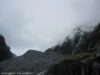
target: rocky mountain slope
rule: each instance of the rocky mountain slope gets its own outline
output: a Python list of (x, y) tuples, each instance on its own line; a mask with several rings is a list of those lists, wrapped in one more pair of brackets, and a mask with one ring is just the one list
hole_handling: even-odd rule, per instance
[(66, 57), (66, 56), (58, 54), (54, 52), (45, 52), (43, 53), (38, 51), (30, 50), (28, 52), (21, 56), (13, 58), (9, 60), (4, 61), (0, 63), (0, 68), (2, 72), (16, 72), (14, 73), (21, 72), (29, 72), (33, 74), (31, 75), (34, 75), (42, 71), (46, 70), (51, 66), (57, 63)]
[(36, 50), (30, 50), (23, 55), (21, 56), (12, 58), (8, 60), (3, 60), (5, 61), (0, 62), (0, 72), (1, 74), (6, 73), (4, 72), (11, 74), (9, 75), (24, 73), (29, 73), (26, 75), (91, 75), (91, 71), (94, 71), (92, 67), (94, 67), (93, 65), (96, 63), (98, 63), (98, 61), (100, 53), (100, 24), (91, 32), (81, 32), (79, 28), (77, 33), (76, 31), (76, 33), (73, 38), (69, 38), (68, 36), (62, 45), (58, 45), (52, 48), (50, 48), (44, 52), (34, 51)]
[[(88, 34), (89, 36), (83, 44), (81, 48), (79, 47), (78, 48), (82, 51), (77, 51), (77, 53), (69, 57), (68, 57), (60, 62), (60, 63), (55, 65), (49, 69), (47, 73), (44, 75), (100, 75), (100, 23), (92, 32)], [(82, 50), (84, 46), (86, 46), (85, 49), (86, 50)], [(81, 45), (77, 45), (79, 46)]]

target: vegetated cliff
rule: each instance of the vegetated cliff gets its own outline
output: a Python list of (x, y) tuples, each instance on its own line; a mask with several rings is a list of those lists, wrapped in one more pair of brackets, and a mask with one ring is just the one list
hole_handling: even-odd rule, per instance
[[(100, 23), (90, 34), (89, 32), (87, 39), (86, 37), (86, 41), (84, 41), (84, 44), (81, 40), (80, 45), (78, 45), (75, 51), (76, 51), (75, 54), (69, 57), (68, 57), (60, 62), (60, 63), (55, 65), (49, 69), (47, 73), (44, 75), (100, 75)], [(82, 42), (82, 46), (81, 44)]]

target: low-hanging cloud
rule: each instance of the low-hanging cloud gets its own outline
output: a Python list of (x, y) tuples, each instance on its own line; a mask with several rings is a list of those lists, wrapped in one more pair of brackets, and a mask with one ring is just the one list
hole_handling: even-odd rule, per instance
[(71, 32), (75, 27), (83, 25), (85, 26), (90, 25), (95, 25), (100, 22), (100, 0), (0, 0), (0, 33), (5, 36), (6, 40), (8, 44), (12, 49), (11, 50), (18, 55), (22, 54), (28, 49), (34, 49), (38, 50), (43, 51), (46, 49), (55, 45), (61, 41), (68, 35), (70, 35)]

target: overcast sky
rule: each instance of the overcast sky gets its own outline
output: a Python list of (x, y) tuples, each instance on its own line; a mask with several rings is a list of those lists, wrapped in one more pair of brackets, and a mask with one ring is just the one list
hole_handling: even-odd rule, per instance
[(100, 0), (0, 0), (0, 34), (4, 35), (6, 39), (7, 44), (11, 47), (11, 51), (16, 54), (19, 55), (23, 54), (24, 53), (28, 50), (31, 49), (43, 51), (50, 47), (51, 47), (57, 44), (63, 40), (66, 36), (71, 34), (72, 30), (73, 29), (77, 26), (83, 25), (87, 28), (86, 26), (89, 25), (95, 25), (100, 22)]

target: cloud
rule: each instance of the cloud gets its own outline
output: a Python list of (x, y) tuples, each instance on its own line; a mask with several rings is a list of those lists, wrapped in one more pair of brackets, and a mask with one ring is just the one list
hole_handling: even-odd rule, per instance
[(42, 51), (46, 50), (48, 48), (57, 44), (63, 40), (64, 40), (64, 38), (72, 32), (72, 29), (78, 26), (84, 25), (85, 26), (89, 25), (91, 26), (95, 25), (100, 22), (100, 0), (0, 0), (0, 33), (4, 35), (8, 44), (12, 48), (12, 52), (16, 53), (18, 55), (22, 54), (29, 49), (36, 49)]

